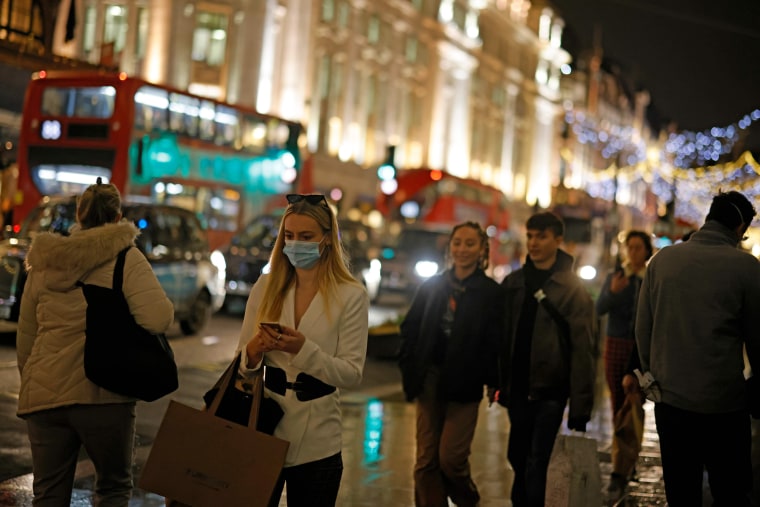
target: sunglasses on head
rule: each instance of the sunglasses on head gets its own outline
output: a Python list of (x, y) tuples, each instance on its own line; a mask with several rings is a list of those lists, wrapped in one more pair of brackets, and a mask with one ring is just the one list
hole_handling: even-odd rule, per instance
[(323, 202), (327, 206), (327, 202), (325, 196), (321, 194), (287, 194), (286, 197), (288, 204), (294, 204), (300, 202), (304, 200), (312, 205), (317, 205)]

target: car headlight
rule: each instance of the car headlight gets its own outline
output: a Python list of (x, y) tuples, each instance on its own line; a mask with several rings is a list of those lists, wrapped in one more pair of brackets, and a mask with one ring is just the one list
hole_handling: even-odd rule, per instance
[(433, 261), (419, 261), (414, 265), (414, 270), (417, 275), (422, 278), (428, 278), (434, 275), (438, 272), (438, 263)]
[(226, 261), (224, 255), (218, 250), (214, 250), (210, 256), (210, 260), (213, 265), (217, 268), (217, 278), (224, 280), (226, 279)]

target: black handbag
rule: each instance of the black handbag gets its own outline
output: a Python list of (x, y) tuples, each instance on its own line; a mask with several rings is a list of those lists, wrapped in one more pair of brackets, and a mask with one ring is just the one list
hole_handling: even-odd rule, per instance
[(97, 385), (115, 393), (151, 402), (178, 389), (178, 374), (173, 352), (164, 334), (153, 334), (135, 322), (122, 291), (123, 273), (126, 254), (130, 246), (119, 252), (114, 270), (112, 289), (78, 281), (77, 285), (81, 287), (87, 302), (86, 321), (86, 336), (84, 352), (84, 367), (87, 378)]
[[(238, 371), (240, 363), (240, 352), (213, 387), (203, 395), (207, 410), (211, 405), (226, 377), (230, 374), (230, 369), (233, 369), (233, 376), (225, 391), (214, 415), (237, 424), (248, 426), (252, 405), (254, 401), (254, 396), (260, 396), (260, 402), (256, 425), (257, 431), (270, 435), (274, 435), (274, 431), (284, 414), (282, 407), (273, 399), (264, 395), (262, 382), (256, 383), (256, 379), (250, 383), (244, 382)], [(261, 371), (257, 375), (261, 375)]]

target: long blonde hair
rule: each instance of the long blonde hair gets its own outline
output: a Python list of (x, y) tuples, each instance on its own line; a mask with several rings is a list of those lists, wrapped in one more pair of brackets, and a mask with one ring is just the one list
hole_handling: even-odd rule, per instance
[(280, 223), (278, 234), (270, 258), (270, 272), (261, 303), (258, 308), (256, 319), (257, 323), (268, 321), (278, 321), (282, 312), (285, 295), (295, 282), (296, 272), (283, 251), (284, 243), (284, 225), (287, 217), (294, 214), (308, 216), (314, 219), (325, 234), (329, 235), (329, 242), (325, 243), (324, 249), (316, 267), (319, 291), (325, 302), (328, 318), (331, 317), (329, 309), (331, 297), (337, 293), (338, 286), (343, 283), (360, 284), (349, 271), (349, 259), (340, 239), (338, 224), (334, 214), (325, 201), (318, 204), (312, 204), (304, 200), (288, 205)]

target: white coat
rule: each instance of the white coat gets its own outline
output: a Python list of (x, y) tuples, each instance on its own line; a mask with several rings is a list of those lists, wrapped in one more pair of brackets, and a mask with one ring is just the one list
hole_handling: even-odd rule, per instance
[[(296, 328), (294, 311), (295, 286), (286, 293), (282, 313), (278, 321), (282, 325), (296, 329), (304, 334), (307, 340), (296, 355), (280, 351), (265, 353), (264, 364), (278, 367), (285, 371), (289, 382), (294, 382), (299, 373), (304, 372), (338, 389), (333, 393), (311, 401), (299, 401), (293, 391), (288, 389), (283, 397), (267, 389), (267, 394), (280, 404), (285, 413), (275, 430), (274, 436), (290, 442), (285, 464), (286, 467), (307, 463), (337, 454), (342, 448), (341, 431), (340, 388), (357, 388), (361, 382), (367, 347), (369, 299), (366, 290), (359, 284), (344, 283), (340, 285), (329, 307), (329, 315), (322, 295), (317, 292)], [(242, 356), (242, 374), (252, 375), (253, 371), (246, 368), (245, 346), (256, 333), (256, 314), (261, 301), (268, 276), (264, 274), (254, 286), (248, 299), (239, 344)]]
[[(131, 222), (123, 222), (75, 231), (69, 236), (42, 232), (34, 238), (26, 259), (28, 277), (22, 298), (17, 335), (17, 356), (21, 379), (18, 407), (19, 416), (47, 409), (78, 404), (95, 404), (131, 402), (135, 400), (98, 387), (86, 378), (84, 371), (84, 351), (87, 305), (82, 291), (75, 283), (79, 281), (111, 288), (116, 257), (119, 251), (132, 244), (139, 231)], [(153, 333), (164, 333), (173, 321), (173, 306), (158, 281), (147, 259), (137, 248), (131, 248), (126, 256), (122, 289), (136, 322)]]

